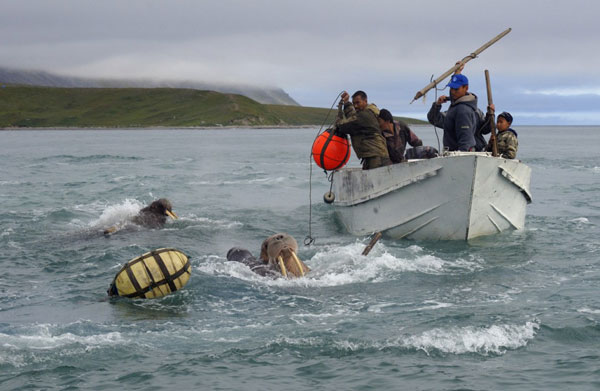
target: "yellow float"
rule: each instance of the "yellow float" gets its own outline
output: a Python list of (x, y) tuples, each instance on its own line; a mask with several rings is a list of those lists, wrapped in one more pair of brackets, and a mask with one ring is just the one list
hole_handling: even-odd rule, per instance
[(116, 275), (108, 291), (109, 296), (119, 296), (133, 298), (159, 298), (178, 290), (187, 284), (191, 275), (190, 261), (186, 255), (180, 251), (172, 248), (161, 248), (144, 254), (127, 262)]

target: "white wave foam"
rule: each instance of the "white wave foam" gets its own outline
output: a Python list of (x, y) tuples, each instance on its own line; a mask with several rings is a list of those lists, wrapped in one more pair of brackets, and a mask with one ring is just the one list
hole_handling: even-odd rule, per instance
[(70, 206), (69, 207), (70, 210), (74, 210), (83, 212), (92, 213), (96, 213), (106, 208), (106, 203), (102, 201), (97, 200), (90, 203), (82, 204), (74, 204)]
[[(22, 334), (8, 334), (0, 333), (0, 339), (2, 343), (0, 351), (0, 364), (9, 364), (16, 367), (20, 367), (34, 363), (40, 362), (51, 359), (35, 352), (45, 352), (60, 351), (60, 354), (85, 354), (93, 350), (106, 346), (123, 345), (124, 339), (120, 333), (115, 331), (91, 335), (77, 335), (70, 332), (61, 332), (57, 330), (60, 327), (50, 324), (40, 324), (33, 326), (32, 330), (27, 330)], [(67, 348), (68, 352), (63, 351)]]
[(401, 304), (395, 303), (391, 303), (387, 302), (389, 303), (382, 303), (370, 305), (367, 309), (367, 311), (375, 313), (381, 313), (383, 309), (391, 307), (395, 307), (399, 305), (412, 304), (410, 303), (399, 303)]
[(264, 184), (268, 185), (273, 184), (281, 184), (290, 179), (286, 177), (267, 177), (263, 178), (241, 179), (235, 180), (217, 181), (219, 180), (211, 181), (193, 181), (188, 183), (191, 185), (213, 186), (232, 185), (245, 185)]
[(590, 222), (588, 218), (584, 217), (578, 217), (580, 218), (575, 218), (568, 221), (571, 222), (583, 224), (589, 224)]
[(393, 256), (383, 244), (377, 244), (367, 258), (361, 254), (366, 244), (359, 242), (344, 246), (326, 247), (319, 251), (310, 259), (303, 259), (307, 265), (311, 268), (311, 272), (305, 277), (291, 280), (285, 279), (270, 279), (261, 277), (251, 272), (249, 268), (242, 264), (235, 262), (224, 262), (224, 258), (219, 256), (210, 256), (198, 267), (202, 272), (215, 275), (227, 275), (244, 280), (272, 286), (286, 286), (319, 287), (337, 286), (370, 281), (379, 282), (394, 279), (398, 273), (407, 272), (416, 272), (430, 274), (454, 274), (460, 271), (471, 271), (482, 267), (477, 262), (458, 259), (451, 262), (445, 261), (430, 254), (421, 254), (423, 250), (416, 246), (408, 252), (406, 258)]
[(20, 250), (24, 248), (23, 247), (20, 243), (13, 241), (9, 241), (8, 240), (7, 245), (9, 248), (18, 249)]
[(407, 250), (413, 253), (418, 253), (423, 251), (423, 248), (417, 245), (412, 245), (408, 247)]
[(117, 176), (113, 178), (112, 177), (112, 182), (117, 182), (115, 183), (124, 182), (132, 182), (135, 178), (135, 176)]
[(199, 186), (216, 185), (217, 184), (209, 181), (191, 181), (186, 184), (190, 185)]
[(191, 215), (184, 217), (180, 217), (180, 221), (188, 221), (196, 223), (202, 223), (203, 226), (207, 226), (222, 229), (230, 229), (243, 226), (241, 222), (233, 220), (221, 220), (219, 219), (215, 220), (205, 217), (200, 217), (193, 214), (189, 214)]
[(120, 332), (108, 332), (110, 333), (87, 336), (79, 336), (71, 333), (67, 333), (58, 335), (53, 335), (49, 333), (37, 335), (27, 335), (13, 336), (0, 333), (0, 337), (3, 341), (4, 345), (16, 348), (25, 347), (32, 349), (37, 349), (41, 350), (52, 349), (71, 344), (81, 344), (89, 347), (97, 345), (117, 344), (123, 341)]
[(429, 300), (425, 300), (423, 304), (425, 304), (425, 306), (419, 307), (414, 309), (413, 311), (436, 310), (435, 309), (445, 308), (453, 306), (454, 305), (450, 303), (438, 302)]
[(144, 205), (140, 202), (134, 199), (126, 199), (120, 204), (107, 206), (99, 218), (89, 223), (90, 228), (100, 226), (106, 227), (116, 225), (136, 215)]
[(265, 178), (258, 178), (242, 180), (224, 181), (225, 182), (221, 182), (226, 185), (236, 184), (278, 184), (283, 182), (287, 180), (287, 178), (285, 177), (267, 177)]
[(422, 350), (428, 354), (435, 350), (445, 353), (460, 354), (472, 353), (485, 354), (504, 354), (508, 349), (513, 350), (527, 345), (528, 341), (534, 338), (539, 325), (534, 322), (528, 322), (524, 325), (494, 325), (487, 327), (454, 327), (447, 329), (435, 329), (424, 332), (420, 335), (403, 338), (398, 341), (401, 346)]
[(75, 335), (69, 332), (58, 334), (56, 332), (57, 326), (50, 324), (39, 324), (26, 334), (18, 335), (12, 335), (0, 333), (0, 338), (5, 346), (16, 348), (41, 349), (39, 350), (51, 349), (74, 343), (90, 346), (98, 345), (115, 344), (121, 343), (124, 340), (119, 332), (110, 332), (103, 334), (84, 336)]
[(600, 314), (600, 309), (591, 309), (589, 308), (585, 307), (577, 310), (577, 312), (583, 313), (594, 314)]
[(23, 182), (15, 180), (12, 180), (8, 181), (0, 181), (0, 186), (7, 186), (20, 185), (27, 182)]
[(409, 335), (381, 341), (358, 341), (344, 340), (328, 341), (318, 337), (311, 337), (297, 338), (280, 336), (268, 344), (285, 344), (303, 346), (320, 346), (332, 344), (338, 349), (353, 352), (368, 349), (382, 350), (391, 348), (412, 349), (423, 351), (429, 355), (435, 352), (450, 354), (477, 354), (484, 355), (495, 354), (499, 355), (504, 354), (509, 350), (514, 350), (526, 346), (535, 336), (536, 332), (539, 328), (539, 324), (535, 322), (527, 322), (523, 325), (515, 325), (507, 324), (484, 327), (477, 327), (471, 326), (433, 329), (414, 336)]
[(216, 255), (209, 255), (201, 262), (197, 269), (204, 273), (211, 275), (227, 275), (244, 280), (254, 280), (259, 281), (263, 278), (251, 271), (248, 267), (241, 263), (237, 262), (223, 262), (224, 258)]
[(348, 319), (349, 316), (354, 316), (358, 314), (358, 312), (347, 308), (336, 307), (330, 313), (296, 313), (289, 316), (290, 319), (295, 322), (299, 325), (303, 325), (317, 321), (324, 322), (329, 319), (340, 320), (344, 321)]

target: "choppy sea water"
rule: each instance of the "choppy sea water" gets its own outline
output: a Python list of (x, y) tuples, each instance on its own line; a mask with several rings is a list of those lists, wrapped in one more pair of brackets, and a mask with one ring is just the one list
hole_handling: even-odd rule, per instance
[[(381, 240), (366, 258), (360, 255), (369, 238), (346, 235), (322, 197), (328, 186), (324, 173), (313, 168), (313, 246), (300, 246), (299, 255), (313, 270), (308, 277), (292, 281), (262, 279), (240, 264), (226, 262), (225, 254), (231, 246), (246, 247), (256, 254), (264, 237), (280, 231), (291, 233), (301, 243), (308, 232), (309, 188), (309, 150), (317, 129), (111, 130), (0, 131), (0, 266), (0, 390), (15, 389), (215, 389), (363, 390), (370, 389), (461, 390), (530, 390), (549, 389), (590, 390), (600, 388), (600, 228), (600, 127), (519, 127), (519, 158), (532, 167), (533, 204), (529, 205), (525, 229), (465, 242), (426, 242)], [(106, 289), (122, 263), (158, 247), (176, 247), (191, 256), (192, 278), (184, 290), (157, 300), (106, 299)], [(162, 196), (170, 199), (179, 218), (159, 230), (129, 229), (104, 238), (102, 229), (126, 220), (149, 202)], [(429, 145), (437, 145), (432, 127), (413, 128)]]

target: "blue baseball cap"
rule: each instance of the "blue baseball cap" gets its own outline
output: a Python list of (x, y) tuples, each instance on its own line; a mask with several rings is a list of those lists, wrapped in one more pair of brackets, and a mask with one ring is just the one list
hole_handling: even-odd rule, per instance
[(447, 87), (453, 88), (455, 89), (460, 87), (464, 85), (468, 85), (469, 84), (468, 79), (467, 77), (461, 74), (456, 74), (452, 76), (451, 80), (447, 85)]

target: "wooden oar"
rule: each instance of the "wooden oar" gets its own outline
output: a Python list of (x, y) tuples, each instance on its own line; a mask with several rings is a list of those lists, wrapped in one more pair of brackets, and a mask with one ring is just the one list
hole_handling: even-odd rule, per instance
[(492, 156), (497, 157), (498, 155), (498, 151), (496, 134), (495, 117), (495, 111), (490, 107), (493, 103), (491, 86), (489, 73), (488, 69), (484, 71), (485, 75), (487, 92), (488, 105), (487, 114), (490, 115), (490, 127), (491, 133), (490, 140), (492, 144)]
[(380, 232), (376, 232), (371, 239), (371, 240), (367, 246), (365, 248), (362, 253), (362, 255), (366, 256), (371, 250), (378, 240), (382, 237), (382, 233)]

